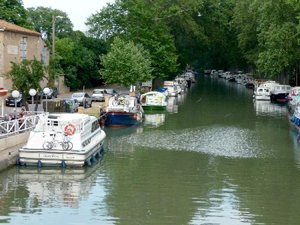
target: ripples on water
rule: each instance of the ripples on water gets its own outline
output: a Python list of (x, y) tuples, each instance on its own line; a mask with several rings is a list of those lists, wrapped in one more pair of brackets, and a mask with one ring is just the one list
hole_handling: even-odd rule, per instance
[(181, 151), (191, 151), (220, 156), (240, 158), (248, 158), (261, 157), (261, 153), (257, 136), (251, 130), (234, 127), (201, 127), (194, 129), (190, 129), (163, 131), (156, 130), (151, 132), (146, 132), (139, 134), (132, 134), (114, 139), (114, 142), (125, 143), (136, 146), (152, 148), (153, 149), (161, 149)]

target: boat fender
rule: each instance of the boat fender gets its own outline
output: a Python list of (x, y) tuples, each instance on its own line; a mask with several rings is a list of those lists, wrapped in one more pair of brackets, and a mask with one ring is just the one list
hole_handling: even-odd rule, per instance
[(73, 124), (69, 124), (67, 125), (66, 125), (64, 129), (65, 133), (67, 136), (71, 136), (74, 135), (74, 134), (76, 130), (75, 126)]

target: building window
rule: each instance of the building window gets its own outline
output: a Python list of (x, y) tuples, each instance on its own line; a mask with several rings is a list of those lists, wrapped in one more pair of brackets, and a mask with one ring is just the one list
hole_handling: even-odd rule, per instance
[(23, 37), (21, 38), (20, 47), (20, 55), (22, 60), (26, 59), (27, 55), (27, 37)]
[(48, 57), (47, 52), (48, 49), (45, 47), (43, 47), (42, 50), (41, 59), (42, 63), (46, 65), (48, 60), (47, 59), (47, 55)]

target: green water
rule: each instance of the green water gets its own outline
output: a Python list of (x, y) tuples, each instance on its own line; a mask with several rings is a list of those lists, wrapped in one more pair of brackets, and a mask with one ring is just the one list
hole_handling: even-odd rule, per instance
[(143, 126), (119, 129), (107, 129), (106, 152), (102, 160), (91, 167), (74, 170), (61, 170), (29, 168), (13, 168), (0, 174), (0, 223), (21, 225), (25, 224), (36, 225), (61, 224), (68, 225), (101, 224), (148, 225), (223, 224), (228, 225), (251, 224), (300, 225), (300, 145), (296, 140), (297, 133), (291, 129), (288, 122), (286, 108), (266, 102), (252, 102), (252, 91), (233, 83), (218, 79), (201, 78), (187, 94), (178, 98), (171, 99), (167, 114), (147, 115)]

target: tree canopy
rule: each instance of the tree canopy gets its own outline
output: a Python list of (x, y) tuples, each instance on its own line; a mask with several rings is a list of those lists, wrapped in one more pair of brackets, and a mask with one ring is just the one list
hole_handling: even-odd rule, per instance
[(99, 71), (105, 81), (110, 84), (116, 83), (122, 85), (127, 86), (135, 84), (139, 81), (141, 82), (151, 80), (152, 78), (151, 72), (152, 72), (150, 55), (148, 51), (144, 49), (142, 45), (136, 45), (131, 41), (127, 42), (120, 39), (121, 38), (116, 37), (113, 42), (110, 50), (107, 54), (102, 56), (101, 58), (104, 68)]
[(23, 4), (22, 0), (1, 0), (0, 3), (0, 19), (5, 20), (8, 22), (21, 26), (29, 28), (31, 28), (30, 23), (28, 23), (27, 16), (27, 12), (23, 5)]
[[(27, 101), (25, 100), (28, 99), (29, 95), (29, 91), (32, 87), (33, 88), (37, 90), (41, 90), (40, 83), (45, 77), (46, 79), (46, 69), (43, 64), (43, 63), (35, 59), (33, 60), (23, 60), (20, 64), (12, 62), (12, 66), (11, 71), (6, 75), (12, 80), (13, 84), (13, 88), (20, 91), (23, 95), (23, 101)], [(28, 111), (28, 106), (26, 103), (26, 107)]]

